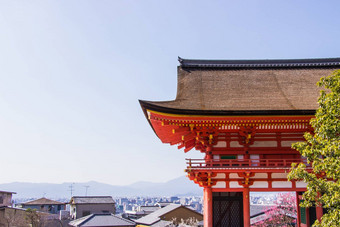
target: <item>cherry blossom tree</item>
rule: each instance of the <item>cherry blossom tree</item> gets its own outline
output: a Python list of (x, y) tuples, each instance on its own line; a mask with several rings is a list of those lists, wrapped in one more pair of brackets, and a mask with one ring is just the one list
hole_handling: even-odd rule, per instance
[(295, 193), (279, 193), (276, 200), (273, 205), (265, 210), (265, 216), (263, 220), (256, 223), (251, 226), (253, 227), (285, 227), (296, 226), (296, 222), (297, 210)]

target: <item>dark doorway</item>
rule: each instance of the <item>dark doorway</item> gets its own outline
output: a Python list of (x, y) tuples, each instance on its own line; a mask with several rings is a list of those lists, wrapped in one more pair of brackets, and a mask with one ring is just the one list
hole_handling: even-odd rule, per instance
[(316, 208), (314, 207), (309, 207), (309, 220), (311, 227), (317, 219), (316, 214)]
[(217, 192), (213, 194), (213, 227), (243, 227), (243, 199), (242, 192)]

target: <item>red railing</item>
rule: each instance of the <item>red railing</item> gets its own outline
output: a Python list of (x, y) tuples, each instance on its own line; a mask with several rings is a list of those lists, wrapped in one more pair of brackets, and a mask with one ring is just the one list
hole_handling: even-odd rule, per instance
[(308, 166), (309, 166), (306, 162), (305, 160), (301, 159), (238, 159), (218, 160), (214, 159), (210, 160), (200, 159), (186, 159), (188, 167), (189, 168), (230, 168), (253, 167), (266, 168), (287, 167), (291, 167), (292, 162), (293, 163), (300, 163), (302, 162)]

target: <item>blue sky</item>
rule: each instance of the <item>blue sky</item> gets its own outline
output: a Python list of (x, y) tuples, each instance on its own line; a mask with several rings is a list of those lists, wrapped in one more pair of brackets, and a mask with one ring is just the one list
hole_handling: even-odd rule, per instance
[(203, 156), (194, 150), (187, 154), (159, 141), (148, 124), (139, 106), (138, 99), (151, 100), (170, 100), (175, 98), (177, 74), (177, 57), (200, 59), (255, 59), (340, 57), (340, 19), (339, 15), (340, 1), (293, 0), (259, 1), (185, 1), (181, 0), (163, 1), (118, 0), (110, 1), (18, 1), (8, 0), (0, 2), (0, 156), (1, 168), (6, 174), (0, 174), (0, 183), (19, 181), (32, 182), (82, 182), (92, 180), (113, 184), (123, 185), (139, 181), (163, 182), (184, 175), (186, 157), (198, 158)]

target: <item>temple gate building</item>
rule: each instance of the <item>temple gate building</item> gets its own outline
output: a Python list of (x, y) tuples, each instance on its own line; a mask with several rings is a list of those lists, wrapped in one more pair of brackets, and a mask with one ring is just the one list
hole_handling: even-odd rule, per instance
[[(190, 180), (203, 187), (204, 201), (204, 227), (221, 226), (250, 226), (250, 206), (249, 193), (261, 191), (266, 192), (292, 191), (296, 192), (298, 201), (302, 192), (306, 190), (306, 184), (302, 182), (289, 182), (286, 177), (291, 167), (291, 163), (305, 162), (298, 152), (290, 147), (292, 143), (304, 140), (303, 135), (305, 131), (312, 131), (309, 121), (313, 117), (318, 106), (319, 88), (315, 85), (321, 77), (329, 75), (335, 69), (340, 69), (340, 58), (332, 59), (263, 60), (191, 60), (179, 58), (177, 95), (175, 100), (155, 102), (149, 101), (139, 101), (147, 119), (155, 133), (163, 143), (174, 145), (186, 152), (194, 149), (205, 154), (203, 159), (188, 159), (186, 171)], [(297, 221), (299, 226), (309, 226), (318, 218), (322, 217), (322, 207), (305, 209), (298, 207)]]

